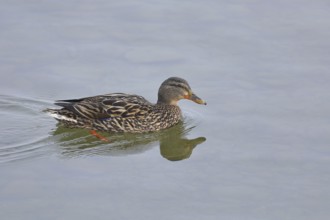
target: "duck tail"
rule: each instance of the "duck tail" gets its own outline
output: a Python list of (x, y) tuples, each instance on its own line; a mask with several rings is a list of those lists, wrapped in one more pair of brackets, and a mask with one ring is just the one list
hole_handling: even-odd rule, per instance
[(59, 121), (70, 122), (77, 123), (77, 120), (74, 115), (70, 111), (63, 109), (50, 109), (48, 108), (42, 111)]

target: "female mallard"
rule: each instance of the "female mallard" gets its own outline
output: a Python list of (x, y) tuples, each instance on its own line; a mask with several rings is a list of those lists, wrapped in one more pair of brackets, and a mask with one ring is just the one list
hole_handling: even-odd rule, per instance
[(45, 109), (46, 112), (66, 126), (72, 128), (85, 128), (93, 130), (113, 132), (126, 132), (139, 133), (159, 130), (168, 128), (178, 123), (181, 119), (181, 111), (177, 104), (180, 99), (188, 99), (200, 104), (205, 104), (207, 103), (194, 94), (186, 80), (176, 77), (171, 77), (163, 82), (159, 89), (158, 96), (158, 100), (156, 104), (152, 104), (142, 97), (137, 95), (132, 95), (121, 93), (115, 93), (90, 97), (78, 99), (56, 101), (55, 104), (64, 108), (58, 109)]

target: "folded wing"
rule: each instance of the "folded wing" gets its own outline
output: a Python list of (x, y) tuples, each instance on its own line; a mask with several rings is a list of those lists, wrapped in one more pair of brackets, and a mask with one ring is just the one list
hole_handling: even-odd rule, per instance
[(96, 96), (78, 99), (64, 100), (58, 100), (55, 104), (60, 106), (70, 111), (78, 116), (89, 119), (104, 119), (117, 117), (128, 118), (135, 118), (142, 117), (149, 113), (152, 104), (142, 97), (140, 96), (121, 93), (113, 93), (109, 94), (100, 96)]

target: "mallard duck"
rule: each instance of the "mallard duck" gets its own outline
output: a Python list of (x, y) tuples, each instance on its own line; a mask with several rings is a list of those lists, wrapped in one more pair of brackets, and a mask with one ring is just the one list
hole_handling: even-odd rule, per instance
[(161, 85), (158, 92), (158, 100), (156, 104), (151, 103), (141, 96), (121, 93), (114, 93), (77, 99), (63, 100), (56, 101), (55, 104), (62, 107), (61, 109), (49, 109), (43, 110), (47, 113), (69, 128), (84, 128), (92, 130), (111, 132), (127, 132), (138, 133), (162, 130), (171, 127), (179, 122), (182, 118), (180, 109), (177, 104), (180, 99), (188, 99), (200, 104), (206, 105), (206, 102), (201, 99), (193, 93), (187, 81), (178, 77), (171, 77), (164, 81)]

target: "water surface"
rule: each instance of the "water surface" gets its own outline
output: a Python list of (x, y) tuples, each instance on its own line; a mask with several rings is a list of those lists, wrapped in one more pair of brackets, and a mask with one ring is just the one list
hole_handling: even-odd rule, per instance
[[(329, 86), (330, 6), (326, 1), (211, 1), (102, 1), (31, 1), (16, 0), (0, 2), (0, 126), (0, 212), (3, 219), (176, 219), (328, 219), (330, 202), (330, 150)], [(187, 101), (180, 102), (184, 117), (183, 123), (165, 131), (138, 135), (119, 135), (103, 134), (113, 141), (106, 144), (82, 129), (66, 129), (41, 111), (52, 106), (54, 100), (76, 98), (114, 92), (136, 93), (155, 103), (159, 85), (169, 76), (179, 76), (187, 80), (196, 94), (207, 101), (208, 105), (203, 106)]]

